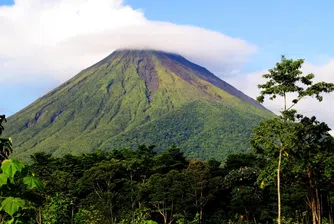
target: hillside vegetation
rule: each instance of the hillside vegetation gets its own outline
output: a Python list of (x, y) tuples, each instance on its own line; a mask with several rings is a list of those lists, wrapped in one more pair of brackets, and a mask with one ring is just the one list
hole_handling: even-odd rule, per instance
[(115, 148), (128, 148), (135, 149), (141, 144), (151, 144), (156, 145), (156, 150), (160, 151), (171, 144), (179, 145), (189, 157), (207, 159), (213, 157), (223, 160), (229, 152), (242, 152), (247, 150), (249, 146), (248, 141), (252, 128), (258, 125), (261, 120), (273, 116), (270, 112), (250, 98), (216, 77), (204, 68), (194, 64), (177, 55), (156, 51), (138, 51), (124, 50), (115, 52), (108, 57), (91, 67), (84, 70), (68, 81), (39, 99), (26, 108), (9, 118), (11, 124), (7, 133), (15, 139), (13, 144), (16, 149), (14, 156), (21, 158), (28, 158), (30, 153), (45, 152), (58, 156), (70, 153), (77, 154), (90, 152), (96, 150), (111, 150)]
[[(307, 97), (312, 97), (321, 102), (325, 93), (334, 92), (334, 83), (321, 82), (313, 83), (314, 74), (303, 75), (300, 69), (304, 60), (287, 59), (283, 56), (280, 62), (264, 76), (266, 82), (257, 86), (261, 89), (258, 101), (262, 103), (268, 98), (274, 100), (277, 94), (283, 96), (283, 109), (279, 116), (261, 122), (252, 132), (250, 139), (251, 153), (229, 154), (224, 164), (214, 158), (205, 161), (187, 158), (183, 152), (175, 145), (156, 151), (154, 146), (141, 145), (134, 150), (121, 148), (108, 151), (98, 151), (79, 155), (67, 154), (60, 157), (45, 153), (34, 153), (31, 157), (31, 163), (26, 165), (10, 156), (13, 151), (11, 138), (2, 138), (6, 116), (0, 115), (0, 223), (7, 223), (126, 224), (219, 224), (223, 223), (282, 224), (334, 224), (334, 139), (327, 124), (319, 121), (314, 116), (307, 117), (293, 108)], [(228, 101), (224, 106), (217, 101), (204, 97), (160, 115), (161, 119), (153, 119), (142, 124), (142, 129), (124, 127), (122, 134), (115, 135), (114, 142), (136, 145), (134, 139), (153, 139), (166, 145), (168, 139), (182, 142), (197, 136), (203, 144), (196, 150), (186, 152), (193, 156), (199, 152), (208, 157), (210, 151), (199, 151), (207, 146), (213, 147), (209, 141), (211, 128), (225, 130), (241, 130), (239, 122), (243, 119), (256, 118), (253, 113), (243, 111), (243, 104), (239, 102), (234, 109)], [(165, 128), (171, 136), (158, 140), (159, 136), (165, 135), (161, 128)], [(226, 141), (241, 142), (232, 133)], [(76, 152), (80, 152), (80, 144), (73, 142)], [(287, 95), (296, 97), (290, 102), (286, 101)], [(114, 144), (107, 139), (100, 144)], [(149, 105), (155, 97), (149, 94)], [(222, 117), (229, 117), (228, 121), (218, 120)], [(151, 89), (159, 90), (154, 84)]]

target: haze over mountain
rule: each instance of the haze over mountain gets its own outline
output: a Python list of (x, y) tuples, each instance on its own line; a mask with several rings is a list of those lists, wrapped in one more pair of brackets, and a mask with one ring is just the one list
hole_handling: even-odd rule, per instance
[(111, 150), (115, 148), (137, 148), (139, 144), (155, 144), (158, 152), (174, 144), (178, 146), (189, 156), (195, 158), (207, 159), (213, 157), (222, 161), (228, 153), (246, 151), (248, 147), (248, 141), (252, 128), (258, 125), (260, 120), (273, 115), (254, 100), (227, 83), (221, 80), (204, 68), (192, 63), (179, 55), (165, 52), (149, 50), (117, 50), (106, 58), (83, 71), (11, 117), (6, 131), (14, 140), (15, 156), (26, 159), (29, 154), (37, 152), (46, 152), (59, 156), (69, 153), (78, 154), (98, 150)]

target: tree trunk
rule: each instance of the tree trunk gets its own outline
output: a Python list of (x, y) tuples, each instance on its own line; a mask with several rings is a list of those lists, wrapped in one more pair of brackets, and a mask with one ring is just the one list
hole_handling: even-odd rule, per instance
[(280, 183), (280, 178), (281, 164), (283, 148), (282, 144), (280, 149), (279, 156), (279, 157), (277, 173), (277, 185), (278, 201), (278, 218), (277, 223), (280, 224), (281, 224), (281, 200)]
[(164, 224), (167, 224), (167, 217), (168, 216), (164, 215), (163, 214)]
[(155, 209), (156, 207), (159, 213), (160, 213), (163, 218), (164, 222), (164, 224), (167, 224), (168, 222), (168, 212), (166, 210), (165, 205), (162, 206), (164, 207), (160, 209), (160, 205), (158, 204), (159, 205), (154, 205)]
[(319, 220), (320, 214), (318, 212), (319, 206), (317, 205), (318, 197), (318, 193), (315, 194), (314, 189), (313, 183), (312, 170), (309, 168), (308, 167), (307, 173), (309, 181), (310, 192), (311, 200), (311, 206), (312, 218), (313, 224), (320, 224), (320, 218)]
[(169, 222), (168, 224), (172, 224), (174, 220), (174, 218), (172, 218)]
[(287, 106), (286, 101), (286, 94), (284, 92), (284, 110), (285, 112), (287, 108), (286, 104)]
[(317, 186), (316, 188), (316, 196), (317, 212), (317, 220), (319, 224), (322, 223), (321, 216), (322, 216), (321, 207), (319, 192), (319, 190)]
[[(277, 171), (277, 184), (278, 202), (278, 218), (277, 223), (280, 224), (281, 224), (281, 198), (280, 185), (280, 181), (281, 163), (283, 150), (283, 146), (281, 142), (281, 144), (279, 154), (278, 168)], [(286, 112), (287, 106), (286, 99), (286, 95), (284, 91), (284, 112)], [(288, 120), (286, 119), (288, 118), (284, 117), (284, 121)]]
[[(203, 220), (204, 222), (203, 217), (203, 205), (201, 201), (200, 206), (200, 215), (199, 213), (200, 217), (200, 224), (203, 224), (204, 223)], [(201, 198), (203, 198), (203, 192), (201, 189)]]
[(316, 208), (316, 204), (315, 202), (313, 192), (312, 194), (311, 202), (312, 218), (313, 224), (317, 224), (317, 217)]
[(257, 223), (255, 216), (253, 214), (253, 218), (254, 224), (258, 224)]
[(329, 192), (327, 195), (327, 201), (329, 208), (329, 220), (330, 224), (334, 224), (333, 209), (333, 207), (329, 197)]
[(39, 205), (38, 210), (36, 217), (36, 221), (38, 224), (42, 224), (42, 207), (40, 206)]

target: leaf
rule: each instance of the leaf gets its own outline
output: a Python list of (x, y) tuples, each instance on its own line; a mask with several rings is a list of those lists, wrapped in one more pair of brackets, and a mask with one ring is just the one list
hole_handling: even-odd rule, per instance
[(147, 220), (143, 223), (148, 224), (157, 224), (157, 222), (151, 220)]
[(27, 185), (28, 187), (28, 189), (32, 189), (37, 188), (40, 190), (43, 190), (44, 188), (43, 184), (39, 178), (34, 176), (28, 176), (23, 178), (23, 183)]
[(7, 197), (3, 202), (2, 200), (1, 206), (2, 204), (1, 210), (5, 211), (5, 212), (11, 216), (19, 210), (19, 209), (24, 207), (25, 205), (25, 201), (22, 199), (21, 198)]
[(21, 162), (17, 160), (13, 159), (7, 159), (2, 162), (1, 170), (2, 168), (3, 173), (7, 174), (10, 178), (14, 178), (16, 171), (21, 172), (24, 167), (24, 164)]
[(5, 173), (1, 173), (0, 176), (0, 187), (6, 184), (7, 184), (7, 183), (9, 176)]
[(15, 219), (14, 216), (12, 219), (7, 222), (7, 224), (11, 224), (14, 223)]

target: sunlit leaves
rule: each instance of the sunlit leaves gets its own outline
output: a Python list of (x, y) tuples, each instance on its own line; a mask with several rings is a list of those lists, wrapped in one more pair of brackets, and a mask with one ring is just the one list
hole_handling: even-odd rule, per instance
[(21, 172), (24, 167), (24, 164), (21, 162), (17, 160), (13, 159), (7, 159), (9, 160), (4, 160), (2, 163), (1, 169), (3, 173), (7, 174), (10, 178), (14, 178), (16, 172)]
[(301, 68), (304, 61), (303, 59), (294, 60), (290, 59), (286, 59), (283, 55), (280, 62), (279, 61), (273, 69), (269, 69), (267, 74), (264, 74), (262, 77), (268, 81), (263, 84), (258, 85), (258, 88), (261, 89), (260, 96), (256, 98), (258, 102), (263, 103), (266, 95), (270, 100), (274, 100), (278, 96), (284, 96), (289, 93), (297, 93), (297, 98), (293, 100), (291, 105), (286, 105), (291, 109), (299, 100), (307, 96), (315, 97), (319, 101), (323, 101), (322, 93), (329, 93), (334, 91), (334, 84), (332, 83), (320, 82), (313, 84), (313, 78), (315, 77), (313, 73), (308, 74), (304, 76), (302, 74)]
[(28, 189), (32, 189), (36, 188), (40, 190), (43, 190), (44, 187), (43, 184), (39, 178), (34, 176), (27, 176), (23, 178), (23, 182), (26, 186), (27, 184)]
[(6, 184), (7, 184), (9, 177), (7, 174), (3, 173), (1, 173), (0, 176), (0, 187)]
[(25, 201), (22, 199), (21, 198), (7, 197), (3, 202), (2, 200), (1, 206), (1, 210), (5, 211), (5, 212), (11, 216), (13, 216), (20, 208), (24, 208), (25, 204)]
[[(20, 188), (23, 184), (27, 185), (27, 189), (32, 189), (36, 188), (41, 189), (43, 188), (43, 184), (38, 178), (33, 175), (31, 176), (27, 176), (22, 179), (22, 175), (15, 175), (18, 173), (25, 175), (26, 173), (24, 170), (25, 166), (22, 162), (14, 159), (8, 159), (8, 158), (12, 151), (12, 138), (0, 138), (0, 162), (1, 166), (0, 179), (0, 187), (8, 186), (6, 189), (2, 188), (6, 191), (1, 191), (1, 196), (7, 196), (5, 197), (1, 197), (1, 204), (0, 211), (4, 211), (6, 213), (11, 216), (9, 220), (2, 219), (1, 223), (4, 221), (9, 224), (12, 223), (18, 223), (18, 219), (20, 219), (22, 215), (19, 210), (27, 209), (26, 205), (26, 201), (22, 198), (17, 197), (18, 193), (15, 189)], [(4, 128), (1, 123), (6, 120), (4, 115), (0, 115), (0, 136), (4, 130)], [(7, 181), (10, 180), (10, 182)]]

